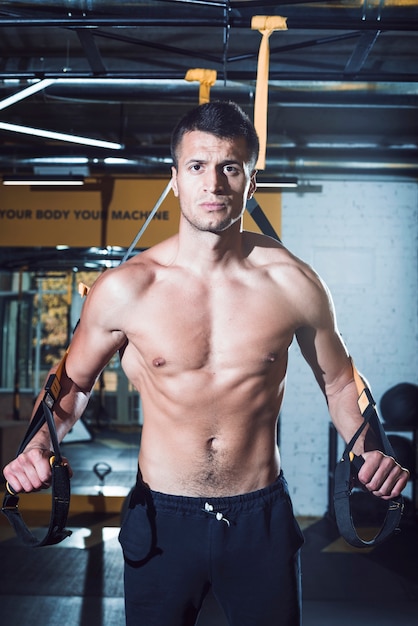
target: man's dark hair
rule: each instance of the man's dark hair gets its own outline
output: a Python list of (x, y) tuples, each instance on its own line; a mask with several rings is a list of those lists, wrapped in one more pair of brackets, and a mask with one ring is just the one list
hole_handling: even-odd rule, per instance
[(248, 161), (253, 169), (257, 161), (259, 148), (259, 142), (257, 134), (253, 125), (246, 113), (235, 103), (230, 101), (213, 101), (196, 107), (191, 110), (179, 121), (172, 134), (171, 141), (171, 154), (174, 166), (177, 170), (178, 160), (178, 148), (184, 135), (189, 132), (198, 131), (209, 133), (221, 139), (234, 139), (240, 137), (245, 139), (248, 149)]

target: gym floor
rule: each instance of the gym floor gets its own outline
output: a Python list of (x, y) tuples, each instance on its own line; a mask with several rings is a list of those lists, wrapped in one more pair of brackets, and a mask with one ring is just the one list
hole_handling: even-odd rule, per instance
[[(125, 497), (135, 480), (139, 432), (100, 431), (91, 441), (68, 443), (63, 446), (63, 454), (69, 458), (74, 471), (71, 506), (68, 526), (73, 532), (72, 536), (57, 546), (33, 549), (22, 547), (3, 515), (0, 520), (0, 558), (3, 565), (0, 572), (1, 623), (19, 626), (124, 626), (123, 595), (123, 562), (118, 540), (121, 507)], [(322, 518), (298, 519), (306, 539), (302, 552), (303, 590), (303, 626), (374, 626), (418, 626), (418, 524), (410, 509), (402, 523), (401, 532), (378, 548), (361, 550), (352, 549), (341, 539), (333, 521), (326, 515)], [(49, 494), (35, 494), (21, 499), (20, 510), (31, 529), (42, 527), (48, 520)], [(227, 622), (213, 596), (208, 595), (198, 621), (198, 626), (227, 626)], [(110, 472), (102, 479), (102, 474), (110, 468)]]

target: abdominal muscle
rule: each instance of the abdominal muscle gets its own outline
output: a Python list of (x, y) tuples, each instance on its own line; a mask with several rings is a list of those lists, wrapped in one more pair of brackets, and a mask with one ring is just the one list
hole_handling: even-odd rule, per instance
[[(161, 388), (143, 392), (142, 397), (144, 420), (139, 457), (139, 466), (143, 481), (153, 490), (176, 495), (209, 497), (238, 495), (260, 489), (274, 482), (280, 470), (279, 454), (276, 443), (276, 425), (281, 396), (277, 396), (277, 387), (273, 398), (265, 391), (260, 391), (260, 380), (244, 381), (240, 384), (221, 383), (222, 389), (217, 388), (217, 381), (208, 381), (209, 376), (201, 372), (183, 376), (174, 386), (172, 380), (161, 394)], [(177, 387), (172, 398), (168, 394), (171, 387)], [(222, 407), (218, 407), (216, 398), (222, 398)]]

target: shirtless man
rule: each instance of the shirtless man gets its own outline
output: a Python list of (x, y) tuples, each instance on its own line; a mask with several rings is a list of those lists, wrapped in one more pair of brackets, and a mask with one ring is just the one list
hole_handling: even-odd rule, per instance
[[(194, 624), (205, 596), (210, 586), (232, 626), (296, 626), (300, 623), (299, 550), (303, 539), (294, 519), (276, 443), (277, 420), (284, 392), (288, 350), (294, 335), (324, 394), (333, 423), (346, 442), (362, 423), (349, 355), (338, 333), (330, 294), (314, 271), (277, 242), (265, 236), (242, 231), (242, 216), (246, 202), (256, 190), (257, 136), (248, 118), (232, 103), (208, 103), (189, 112), (174, 131), (172, 145), (172, 187), (181, 205), (179, 233), (100, 277), (89, 293), (67, 359), (55, 418), (61, 440), (83, 412), (96, 379), (113, 354), (119, 351), (123, 369), (141, 395), (144, 415), (137, 484), (120, 534), (125, 560), (125, 585), (127, 625), (177, 626)], [(29, 491), (49, 485), (51, 445), (47, 431), (43, 430), (21, 455), (4, 469), (5, 477), (16, 491)], [(358, 478), (375, 494), (386, 499), (400, 494), (409, 476), (392, 458), (367, 448), (363, 436), (356, 449), (365, 459)]]

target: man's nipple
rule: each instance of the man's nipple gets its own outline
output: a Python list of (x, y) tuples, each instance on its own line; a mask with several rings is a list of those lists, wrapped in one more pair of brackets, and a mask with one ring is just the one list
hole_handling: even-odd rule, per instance
[(154, 359), (153, 359), (152, 363), (155, 368), (156, 366), (156, 368), (164, 366), (166, 363), (165, 359), (162, 357), (158, 357)]

